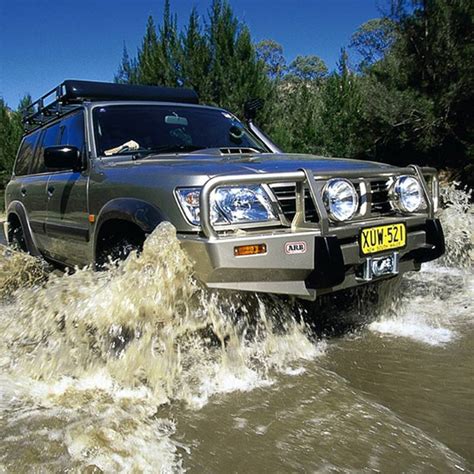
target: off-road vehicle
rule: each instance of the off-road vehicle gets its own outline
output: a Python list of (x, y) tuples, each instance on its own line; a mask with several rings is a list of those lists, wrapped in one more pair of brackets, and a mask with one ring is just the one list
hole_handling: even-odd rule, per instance
[(109, 254), (140, 247), (146, 237), (160, 222), (169, 221), (174, 225), (182, 246), (194, 263), (196, 276), (209, 287), (293, 295), (309, 299), (321, 294), (368, 283), (420, 268), (421, 263), (438, 258), (444, 251), (444, 239), (440, 223), (434, 216), (438, 202), (438, 180), (434, 169), (411, 166), (401, 168), (379, 163), (282, 152), (253, 122), (257, 102), (247, 103), (245, 123), (224, 109), (199, 105), (195, 92), (187, 89), (113, 84), (68, 80), (39, 99), (26, 110), (24, 121), (27, 131), (20, 145), (11, 180), (6, 189), (6, 233), (9, 240), (32, 254), (69, 266), (100, 264)]

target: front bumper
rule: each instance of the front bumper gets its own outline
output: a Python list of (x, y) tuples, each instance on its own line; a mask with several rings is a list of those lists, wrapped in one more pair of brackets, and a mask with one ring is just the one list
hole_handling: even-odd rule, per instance
[[(252, 235), (227, 237), (214, 240), (188, 235), (179, 235), (183, 247), (194, 261), (196, 276), (210, 288), (216, 288), (293, 295), (314, 300), (319, 295), (368, 283), (358, 276), (360, 266), (364, 264), (366, 257), (361, 256), (358, 238), (360, 225), (354, 225), (342, 234), (324, 236), (318, 231), (308, 231), (293, 233), (276, 231)], [(412, 217), (405, 220), (407, 231), (407, 243), (403, 249), (398, 250), (400, 257), (399, 273), (420, 269), (420, 263), (436, 259), (444, 253), (444, 238), (442, 229), (438, 219), (427, 219), (423, 217)], [(234, 246), (265, 244), (267, 250), (266, 254), (234, 257)], [(286, 254), (287, 244), (304, 242), (305, 253)], [(401, 219), (384, 219), (382, 224), (399, 223)], [(389, 250), (379, 255), (391, 254)]]
[[(436, 172), (432, 169), (412, 166), (405, 168), (391, 168), (382, 171), (378, 168), (371, 170), (314, 174), (311, 170), (305, 169), (289, 173), (270, 173), (247, 175), (220, 176), (210, 179), (201, 190), (200, 199), (202, 234), (179, 234), (182, 245), (194, 262), (196, 276), (211, 288), (217, 288), (291, 295), (312, 299), (319, 295), (361, 285), (368, 282), (360, 277), (361, 269), (368, 257), (360, 255), (359, 234), (362, 228), (404, 222), (406, 227), (406, 247), (397, 250), (398, 273), (419, 269), (421, 263), (437, 258), (444, 253), (444, 237), (440, 223), (434, 216), (438, 196), (434, 190), (437, 185)], [(220, 186), (227, 185), (263, 183), (267, 184), (296, 182), (296, 213), (289, 227), (257, 232), (218, 233), (213, 227), (210, 220), (210, 197), (213, 190)], [(370, 207), (371, 199), (366, 180), (374, 177), (391, 179), (402, 174), (416, 175), (422, 184), (426, 208), (423, 212), (407, 216), (381, 216), (373, 215)], [(326, 181), (332, 177), (343, 177), (352, 179), (359, 185), (362, 217), (353, 222), (337, 225), (331, 223), (322, 200), (322, 191)], [(235, 246), (264, 244), (266, 253), (250, 256), (235, 256)], [(317, 222), (307, 222), (306, 217), (305, 191), (308, 191), (318, 217)], [(425, 179), (425, 175), (431, 176), (431, 193)], [(379, 254), (388, 256), (393, 250)], [(298, 250), (293, 252), (286, 251), (293, 247)]]

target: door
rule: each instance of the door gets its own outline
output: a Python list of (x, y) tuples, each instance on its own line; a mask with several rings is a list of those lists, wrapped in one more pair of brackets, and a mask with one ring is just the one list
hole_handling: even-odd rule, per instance
[(40, 170), (37, 165), (39, 156), (41, 151), (36, 145), (39, 137), (39, 144), (44, 137), (44, 133), (38, 131), (25, 138), (20, 148), (16, 165), (15, 166), (15, 180), (18, 180), (20, 188), (18, 198), (24, 205), (30, 227), (33, 233), (34, 239), (38, 249), (43, 250), (45, 242), (45, 226), (47, 214), (47, 201), (46, 188), (49, 175), (43, 172), (46, 170)]
[[(46, 232), (50, 257), (71, 265), (80, 265), (89, 263), (89, 242), (90, 238), (89, 231), (87, 192), (88, 180), (88, 171), (73, 171), (72, 169), (52, 172), (47, 185), (47, 196), (48, 204), (47, 211)], [(82, 110), (62, 119), (59, 125), (59, 132), (58, 145), (76, 146), (83, 154), (85, 150), (84, 115)]]

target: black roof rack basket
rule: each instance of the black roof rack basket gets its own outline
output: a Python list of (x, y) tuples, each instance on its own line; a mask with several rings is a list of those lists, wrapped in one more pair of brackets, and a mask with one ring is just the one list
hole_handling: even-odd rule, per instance
[(198, 104), (198, 95), (191, 89), (154, 86), (120, 84), (78, 80), (67, 80), (44, 95), (27, 107), (23, 113), (23, 123), (26, 130), (30, 131), (52, 120), (69, 112), (85, 101), (118, 100), (142, 100), (172, 102)]

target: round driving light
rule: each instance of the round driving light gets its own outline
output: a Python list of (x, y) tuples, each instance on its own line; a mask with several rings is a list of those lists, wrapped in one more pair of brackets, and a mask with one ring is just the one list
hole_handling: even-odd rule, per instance
[(415, 212), (420, 208), (423, 202), (421, 185), (417, 179), (411, 176), (401, 176), (395, 181), (394, 190), (396, 201), (396, 206), (401, 210), (405, 212)]
[(348, 220), (352, 218), (358, 210), (359, 200), (358, 195), (352, 183), (345, 179), (332, 179), (328, 181), (323, 190), (323, 201), (331, 219), (339, 222)]

